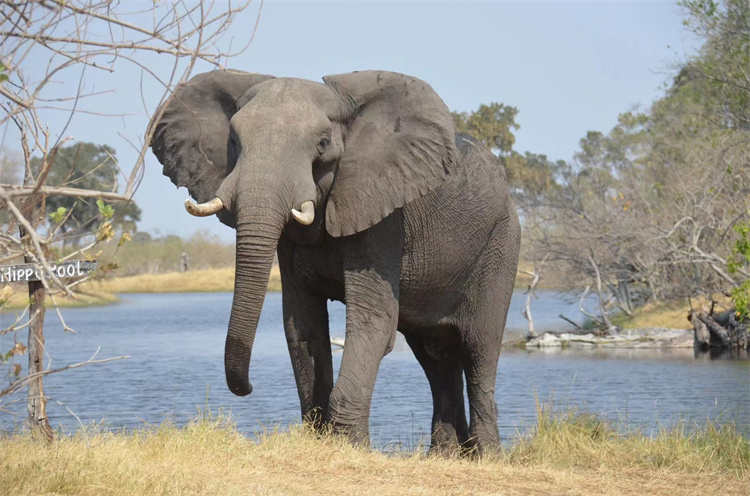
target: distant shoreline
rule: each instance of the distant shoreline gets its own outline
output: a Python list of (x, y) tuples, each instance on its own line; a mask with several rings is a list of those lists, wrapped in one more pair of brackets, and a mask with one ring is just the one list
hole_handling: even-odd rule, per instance
[[(82, 284), (76, 288), (77, 299), (56, 296), (56, 301), (61, 308), (69, 308), (108, 305), (119, 303), (118, 294), (139, 293), (191, 293), (214, 292), (232, 292), (234, 288), (234, 268), (221, 268), (180, 272), (174, 272), (155, 274), (149, 274), (93, 280)], [(24, 285), (13, 285), (14, 292), (2, 311), (5, 312), (24, 308), (28, 304)], [(269, 281), (268, 292), (281, 292), (281, 280), (278, 267), (273, 267)], [(52, 303), (48, 297), (46, 306), (50, 307)]]
[[(63, 308), (107, 305), (119, 302), (117, 294), (140, 293), (186, 293), (209, 292), (234, 292), (234, 267), (194, 270), (183, 272), (170, 272), (129, 276), (118, 276), (87, 282), (76, 288), (77, 299), (58, 297), (56, 299), (59, 306)], [(14, 293), (2, 311), (21, 309), (26, 306), (25, 286), (13, 284)], [(267, 292), (280, 292), (282, 288), (279, 267), (275, 265), (271, 271)], [(515, 289), (526, 289), (531, 278), (520, 271), (516, 279)], [(554, 283), (546, 286), (543, 278), (537, 289), (558, 289)], [(529, 264), (521, 263), (521, 270)], [(48, 307), (53, 303), (48, 298)]]
[[(84, 283), (76, 288), (78, 299), (56, 297), (58, 305), (63, 308), (97, 306), (115, 304), (119, 302), (118, 294), (139, 293), (189, 293), (212, 292), (233, 292), (235, 268), (231, 267), (223, 268), (129, 276), (99, 279)], [(652, 327), (683, 329), (690, 328), (686, 318), (688, 307), (677, 303), (658, 303), (647, 305), (636, 310), (633, 319), (623, 315), (613, 316), (613, 323), (625, 329)], [(27, 298), (24, 285), (14, 285), (14, 293), (2, 312), (24, 308), (27, 302)], [(268, 292), (281, 292), (281, 278), (278, 266), (273, 266), (269, 279)], [(527, 289), (529, 277), (521, 273), (517, 276), (515, 289)], [(541, 287), (538, 289), (557, 289), (552, 287)], [(534, 303), (532, 299), (532, 315), (534, 311)], [(48, 308), (52, 304), (48, 298)]]
[[(109, 293), (135, 293), (196, 292), (232, 292), (234, 288), (234, 277), (235, 269), (231, 267), (200, 270), (182, 272), (172, 272), (108, 278), (95, 281), (86, 285), (87, 290), (94, 292), (103, 291)], [(281, 279), (279, 267), (275, 265), (270, 272), (268, 292), (281, 292)], [(516, 281), (515, 289), (527, 288), (530, 277), (520, 273)], [(539, 289), (556, 289), (539, 285)]]
[[(234, 288), (234, 279), (235, 269), (231, 267), (223, 268), (199, 270), (183, 272), (174, 272), (118, 277), (97, 280), (86, 284), (86, 289), (93, 292), (122, 293), (180, 293), (203, 292), (232, 292)], [(270, 274), (268, 292), (281, 292), (281, 279), (278, 266), (274, 266)]]

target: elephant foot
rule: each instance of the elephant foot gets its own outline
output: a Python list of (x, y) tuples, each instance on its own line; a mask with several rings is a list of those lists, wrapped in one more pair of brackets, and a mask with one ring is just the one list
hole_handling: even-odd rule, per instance
[(439, 456), (447, 458), (454, 458), (462, 455), (462, 445), (455, 429), (452, 424), (433, 424), (433, 431), (429, 453), (430, 456)]
[(304, 425), (308, 426), (319, 435), (324, 434), (330, 430), (329, 423), (325, 419), (324, 409), (317, 407), (303, 414), (302, 419)]
[(456, 442), (442, 442), (437, 444), (433, 441), (428, 452), (429, 456), (434, 456), (444, 458), (457, 458), (463, 456), (463, 451), (461, 446)]
[(352, 445), (366, 449), (370, 449), (370, 443), (369, 430), (368, 426), (363, 426), (355, 424), (344, 424), (333, 421), (330, 424), (331, 430), (334, 435), (341, 436), (345, 438)]
[(468, 436), (464, 429), (456, 430), (453, 425), (443, 425), (438, 426), (434, 431), (431, 440), (431, 445), (429, 451), (429, 456), (438, 456), (446, 458), (472, 458), (479, 450), (476, 440)]
[[(330, 397), (327, 415), (327, 419), (334, 434), (345, 437), (352, 445), (370, 448), (369, 425), (369, 398), (363, 398), (351, 393), (345, 395), (340, 388), (342, 384), (341, 377)], [(351, 391), (357, 391), (353, 387)]]
[(472, 437), (462, 445), (462, 455), (470, 459), (477, 459), (499, 455), (502, 450), (499, 439), (486, 440), (481, 437)]

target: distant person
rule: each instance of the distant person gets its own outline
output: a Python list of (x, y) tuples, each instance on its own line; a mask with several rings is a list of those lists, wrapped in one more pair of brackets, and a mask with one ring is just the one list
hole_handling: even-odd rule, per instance
[(186, 252), (182, 252), (181, 257), (181, 272), (187, 272), (189, 269), (190, 258)]

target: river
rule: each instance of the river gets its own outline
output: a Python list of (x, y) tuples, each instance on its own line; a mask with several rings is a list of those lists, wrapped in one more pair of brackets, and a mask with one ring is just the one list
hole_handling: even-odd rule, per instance
[[(249, 369), (254, 392), (245, 398), (234, 397), (224, 385), (223, 350), (232, 297), (231, 293), (199, 293), (195, 294), (125, 294), (117, 305), (63, 310), (66, 322), (77, 334), (63, 332), (54, 311), (47, 311), (47, 349), (54, 368), (87, 360), (100, 348), (97, 359), (129, 354), (129, 359), (98, 365), (91, 365), (47, 377), (44, 385), (49, 398), (48, 413), (53, 427), (72, 432), (82, 423), (101, 422), (111, 428), (132, 428), (169, 419), (182, 424), (201, 409), (230, 413), (241, 431), (251, 434), (265, 428), (299, 422), (299, 405), (282, 325), (281, 293), (267, 294)], [(599, 414), (633, 428), (650, 429), (671, 425), (678, 420), (730, 419), (750, 430), (750, 361), (717, 359), (705, 354), (697, 356), (692, 349), (657, 350), (587, 349), (527, 350), (504, 349), (500, 359), (496, 392), (501, 436), (505, 441), (535, 425), (536, 401), (551, 402), (558, 409), (574, 407)], [(395, 349), (382, 361), (372, 403), (371, 436), (375, 445), (383, 447), (412, 446), (429, 436), (432, 409), (428, 381), (400, 334)], [(580, 320), (577, 303), (553, 291), (540, 291), (533, 305), (535, 324), (538, 330), (567, 329), (559, 314)], [(508, 321), (508, 332), (522, 332), (527, 326), (521, 315), (525, 295), (515, 292)], [(345, 306), (329, 302), (331, 336), (344, 336)], [(0, 429), (13, 429), (26, 413), (22, 401), (9, 408), (20, 416), (0, 413)], [(0, 351), (12, 347), (11, 336), (0, 336)], [(0, 314), (0, 328), (11, 324), (11, 314)], [(336, 374), (342, 351), (334, 351)]]

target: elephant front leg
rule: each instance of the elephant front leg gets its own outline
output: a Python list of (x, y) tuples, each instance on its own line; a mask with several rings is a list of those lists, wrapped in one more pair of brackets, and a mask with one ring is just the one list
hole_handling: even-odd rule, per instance
[(369, 446), (369, 421), (370, 405), (379, 366), (382, 359), (394, 346), (399, 313), (399, 285), (402, 238), (399, 226), (388, 222), (384, 222), (368, 230), (352, 237), (347, 244), (344, 268), (344, 279), (346, 306), (346, 338), (339, 375), (331, 396), (329, 406), (330, 419), (335, 431), (347, 435), (354, 444)]
[(325, 299), (312, 297), (295, 298), (293, 303), (288, 304), (285, 296), (284, 301), (285, 333), (299, 396), (302, 416), (304, 422), (310, 422), (317, 428), (322, 427), (323, 419), (328, 408), (329, 399), (333, 386), (333, 374), (331, 348), (328, 325), (328, 315)]
[(329, 320), (326, 299), (309, 293), (302, 286), (301, 281), (294, 279), (289, 273), (285, 277), (284, 264), (282, 263), (283, 309), (285, 333), (299, 396), (303, 421), (310, 422), (318, 429), (322, 427), (333, 385), (333, 372), (329, 328)]
[[(393, 348), (398, 317), (398, 302), (388, 283), (369, 273), (351, 275), (347, 282), (347, 310), (346, 337), (339, 376), (330, 398), (329, 409), (331, 422), (336, 432), (346, 434), (354, 444), (369, 446), (369, 416), (371, 400), (381, 359)], [(366, 298), (353, 297), (353, 294), (367, 295)]]

